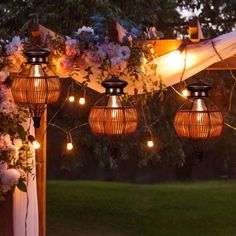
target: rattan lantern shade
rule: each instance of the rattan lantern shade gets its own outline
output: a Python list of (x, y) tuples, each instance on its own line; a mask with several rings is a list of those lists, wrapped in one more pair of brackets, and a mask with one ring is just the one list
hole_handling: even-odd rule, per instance
[(216, 105), (211, 102), (208, 96), (208, 90), (211, 88), (203, 82), (198, 82), (187, 87), (191, 93), (188, 102), (184, 103), (175, 116), (174, 125), (176, 132), (179, 137), (191, 140), (194, 146), (198, 149), (204, 149), (207, 141), (210, 141), (220, 136), (222, 132), (224, 123), (223, 115), (219, 110)]
[(89, 123), (93, 133), (97, 135), (117, 136), (122, 135), (130, 134), (135, 132), (137, 128), (138, 122), (138, 115), (136, 109), (132, 104), (122, 100), (121, 96), (123, 93), (123, 88), (128, 84), (124, 81), (120, 80), (116, 77), (112, 77), (112, 78), (103, 82), (102, 84), (106, 89), (106, 93), (92, 108), (89, 117)]
[(34, 124), (37, 129), (40, 125), (40, 120), (45, 108), (46, 108), (47, 104), (52, 103), (57, 101), (60, 95), (61, 89), (61, 83), (59, 78), (55, 74), (48, 64), (46, 58), (50, 52), (46, 49), (35, 48), (29, 50), (24, 53), (28, 57), (28, 61), (20, 73), (14, 76), (13, 82), (11, 88), (13, 97), (15, 102), (19, 104), (27, 105), (32, 116), (34, 120)]

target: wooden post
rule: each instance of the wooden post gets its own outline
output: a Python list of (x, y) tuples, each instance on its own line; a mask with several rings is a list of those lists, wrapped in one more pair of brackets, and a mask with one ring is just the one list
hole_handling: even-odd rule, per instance
[(35, 136), (37, 140), (41, 145), (40, 150), (39, 148), (36, 152), (36, 158), (37, 166), (36, 170), (37, 184), (38, 207), (39, 215), (39, 236), (46, 236), (46, 137), (47, 117), (47, 109), (45, 109), (45, 111), (43, 115), (41, 120), (41, 124), (40, 128), (36, 129), (36, 133)]
[(11, 192), (9, 192), (5, 197), (5, 201), (1, 202), (0, 203), (0, 235), (3, 236), (13, 236), (13, 201), (12, 197), (13, 193)]

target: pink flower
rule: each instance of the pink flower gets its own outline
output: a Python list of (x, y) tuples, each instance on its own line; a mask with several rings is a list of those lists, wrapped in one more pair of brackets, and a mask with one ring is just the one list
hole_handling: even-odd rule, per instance
[(118, 55), (120, 58), (124, 60), (128, 60), (130, 57), (130, 48), (126, 46), (123, 46), (119, 47), (118, 51)]
[(88, 51), (84, 54), (84, 58), (87, 64), (97, 66), (95, 67), (99, 67), (102, 63), (103, 61), (99, 53), (97, 52), (99, 51)]
[(119, 57), (113, 57), (111, 60), (111, 73), (115, 75), (119, 75), (121, 73), (127, 68), (127, 63), (128, 65), (127, 61), (123, 60)]
[(11, 144), (10, 135), (6, 134), (4, 135), (0, 135), (0, 149), (5, 150), (7, 147), (7, 145)]
[(0, 162), (0, 179), (2, 175), (5, 170), (7, 170), (8, 165), (7, 164), (6, 162)]
[(65, 43), (66, 45), (66, 55), (69, 56), (73, 57), (78, 55), (80, 54), (80, 50), (78, 44), (78, 40), (69, 38), (68, 36), (67, 39)]
[(57, 71), (60, 75), (65, 76), (72, 72), (73, 70), (73, 65), (74, 65), (73, 61), (70, 57), (66, 56), (64, 56), (60, 58), (57, 63), (56, 66)]
[(89, 66), (85, 59), (85, 55), (83, 53), (83, 55), (77, 58), (75, 64), (76, 62), (76, 64), (79, 68), (81, 70), (85, 70)]
[(118, 50), (119, 46), (116, 45), (111, 43), (106, 43), (102, 44), (98, 47), (105, 52), (108, 56), (109, 58), (116, 57), (118, 54)]
[(20, 172), (15, 169), (9, 169), (5, 170), (2, 174), (1, 179), (2, 187), (2, 191), (5, 193), (9, 191), (13, 186), (17, 185), (18, 182), (20, 178)]

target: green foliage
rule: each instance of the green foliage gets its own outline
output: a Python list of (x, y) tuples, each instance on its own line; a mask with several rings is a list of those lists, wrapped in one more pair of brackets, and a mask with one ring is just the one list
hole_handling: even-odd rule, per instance
[(25, 181), (24, 183), (25, 180), (21, 178), (20, 177), (18, 184), (17, 185), (18, 189), (24, 192), (27, 192), (27, 187)]
[(204, 35), (207, 38), (213, 37), (221, 34), (225, 32), (230, 32), (234, 27), (235, 29), (236, 19), (235, 17), (236, 13), (236, 1), (234, 0), (226, 0), (228, 1), (220, 0), (192, 0), (188, 1), (184, 0), (177, 0), (178, 5), (182, 8), (186, 9), (192, 12), (199, 10), (200, 11), (199, 18)]

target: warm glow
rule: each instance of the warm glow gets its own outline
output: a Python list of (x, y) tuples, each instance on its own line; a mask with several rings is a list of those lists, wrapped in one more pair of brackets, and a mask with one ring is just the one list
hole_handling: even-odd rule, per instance
[(71, 143), (67, 143), (67, 150), (70, 151), (73, 149), (73, 144)]
[(73, 103), (75, 101), (75, 97), (73, 96), (69, 96), (68, 101), (69, 99), (69, 102)]
[(79, 103), (80, 105), (84, 105), (86, 101), (84, 97), (80, 97), (79, 99)]
[(110, 96), (108, 102), (107, 106), (110, 107), (114, 108), (121, 107), (122, 107), (121, 102), (118, 96)]
[(40, 65), (37, 64), (32, 66), (33, 72), (34, 77), (43, 77), (44, 75), (44, 74)]
[(182, 94), (184, 97), (188, 97), (189, 95), (189, 91), (186, 89), (185, 88), (182, 92)]
[[(118, 108), (118, 107), (122, 107), (122, 106), (121, 102), (118, 96), (110, 96), (107, 104), (107, 107)], [(111, 117), (114, 118), (116, 118), (117, 114), (117, 110), (116, 109), (112, 109)]]
[(149, 140), (148, 142), (147, 140), (147, 145), (150, 149), (151, 148), (155, 145), (154, 144), (153, 140)]
[(195, 111), (206, 111), (207, 109), (207, 108), (203, 99), (201, 98), (197, 98), (199, 99), (195, 99), (194, 102), (192, 110)]
[(173, 51), (166, 56), (166, 60), (165, 63), (167, 67), (171, 70), (173, 68), (178, 68), (178, 69), (183, 67), (184, 65), (184, 55), (183, 51), (182, 54), (179, 50), (175, 50)]
[(32, 144), (33, 144), (34, 149), (38, 149), (42, 146), (40, 144), (37, 140), (34, 140)]

